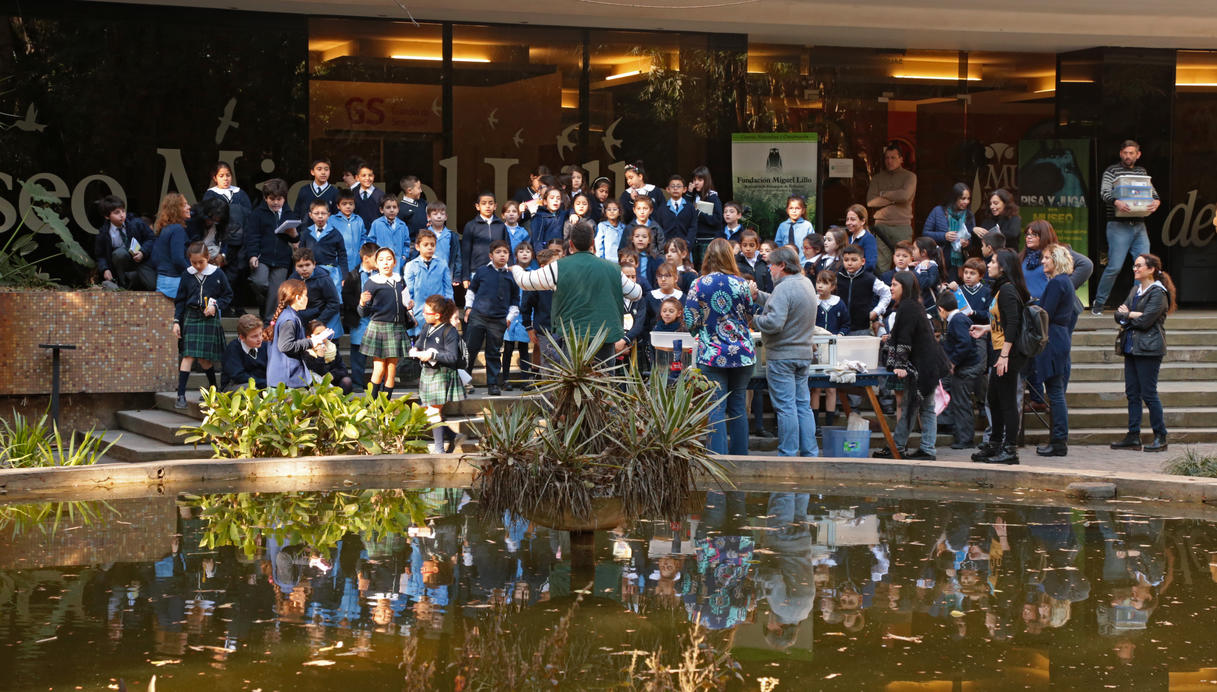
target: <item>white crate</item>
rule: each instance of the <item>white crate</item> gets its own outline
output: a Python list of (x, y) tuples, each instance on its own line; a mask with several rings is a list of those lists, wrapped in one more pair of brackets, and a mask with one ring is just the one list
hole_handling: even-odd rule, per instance
[(879, 356), (880, 338), (866, 335), (858, 336), (843, 336), (837, 337), (836, 352), (836, 362), (847, 360), (859, 361), (865, 364), (868, 370), (877, 370), (879, 366)]

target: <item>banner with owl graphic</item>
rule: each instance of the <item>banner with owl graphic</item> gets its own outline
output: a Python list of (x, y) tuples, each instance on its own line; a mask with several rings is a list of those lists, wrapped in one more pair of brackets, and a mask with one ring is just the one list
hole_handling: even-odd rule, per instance
[(748, 219), (754, 225), (762, 238), (773, 238), (777, 226), (787, 218), (786, 210), (787, 200), (793, 194), (806, 199), (806, 218), (814, 223), (817, 201), (818, 133), (732, 133), (732, 164), (733, 194), (735, 201), (752, 209)]

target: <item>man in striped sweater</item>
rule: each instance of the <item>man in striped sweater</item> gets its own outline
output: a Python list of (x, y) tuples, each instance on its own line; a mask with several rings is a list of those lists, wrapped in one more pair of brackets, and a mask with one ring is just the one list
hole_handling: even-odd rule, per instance
[[(1096, 316), (1101, 315), (1102, 309), (1124, 264), (1126, 255), (1133, 258), (1151, 251), (1145, 223), (1137, 217), (1119, 218), (1116, 213), (1129, 211), (1128, 205), (1115, 197), (1115, 181), (1122, 175), (1149, 175), (1143, 167), (1136, 165), (1142, 153), (1139, 144), (1133, 140), (1124, 140), (1119, 151), (1120, 162), (1109, 166), (1103, 173), (1100, 192), (1106, 206), (1107, 265), (1101, 277), (1095, 299), (1091, 307), (1091, 313)], [(1157, 190), (1152, 190), (1153, 199), (1148, 208), (1150, 213), (1156, 211), (1160, 203)]]

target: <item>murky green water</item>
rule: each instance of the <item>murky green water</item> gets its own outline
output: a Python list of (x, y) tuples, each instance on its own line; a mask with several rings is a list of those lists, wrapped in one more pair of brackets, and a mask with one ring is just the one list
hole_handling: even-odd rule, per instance
[[(642, 522), (626, 530), (598, 532), (589, 545), (516, 517), (479, 518), (477, 503), (460, 489), (435, 491), (217, 495), (72, 504), (0, 505), (0, 689), (146, 689), (155, 674), (157, 690), (264, 690), (495, 689), (676, 687), (680, 678), (736, 689), (1084, 689), (1202, 689), (1217, 686), (1217, 526), (1198, 520), (1144, 516), (1136, 503), (1113, 503), (1108, 510), (760, 492), (709, 493), (704, 507), (678, 523)], [(410, 528), (421, 511), (425, 527)], [(578, 604), (575, 591), (592, 587)]]

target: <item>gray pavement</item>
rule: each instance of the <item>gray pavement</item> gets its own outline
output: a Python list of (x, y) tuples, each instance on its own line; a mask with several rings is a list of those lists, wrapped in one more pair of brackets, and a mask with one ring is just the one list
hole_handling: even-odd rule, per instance
[[(1177, 444), (1171, 443), (1167, 451), (1159, 453), (1147, 453), (1139, 451), (1115, 451), (1104, 445), (1071, 445), (1067, 457), (1041, 457), (1036, 454), (1034, 445), (1027, 445), (1019, 449), (1020, 465), (1068, 469), (1075, 470), (1148, 473), (1164, 473), (1163, 466), (1169, 461), (1183, 454), (1189, 448), (1207, 456), (1217, 456), (1217, 443)], [(945, 435), (946, 444), (937, 448), (937, 459), (943, 461), (970, 462), (970, 456), (977, 450), (954, 450), (949, 448), (950, 436)], [(1153, 437), (1147, 433), (1142, 439), (1147, 444)]]

